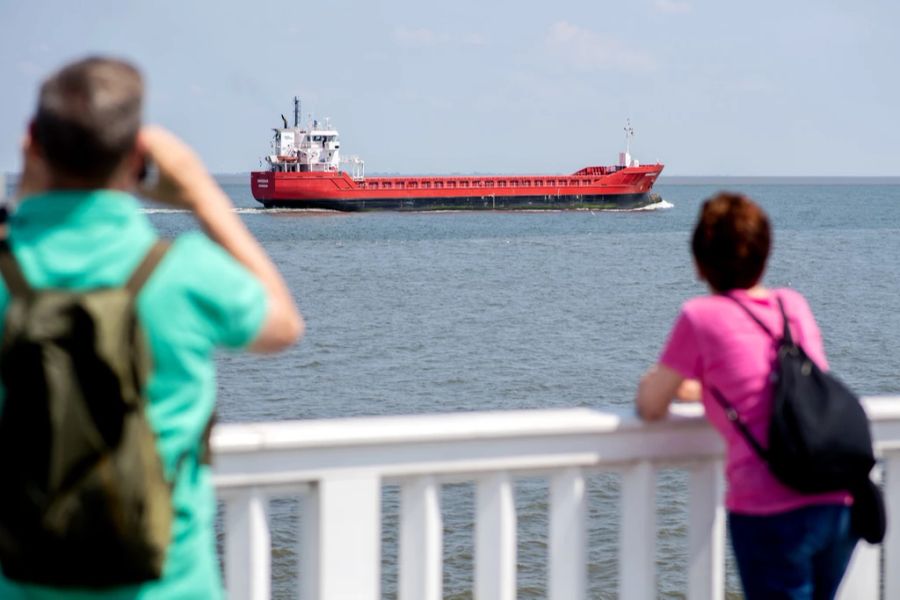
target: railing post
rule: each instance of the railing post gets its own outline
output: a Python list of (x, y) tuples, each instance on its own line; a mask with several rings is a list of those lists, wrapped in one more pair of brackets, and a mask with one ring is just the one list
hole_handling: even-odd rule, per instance
[(401, 511), (399, 561), (400, 565), (399, 580), (399, 599), (404, 600), (440, 600), (442, 596), (442, 526), (442, 519), (440, 501), (440, 487), (433, 475), (416, 478), (403, 484), (401, 494)]
[(620, 535), (619, 578), (619, 598), (631, 600), (654, 600), (656, 596), (655, 544), (656, 540), (656, 482), (654, 466), (649, 462), (640, 462), (625, 470), (622, 477), (621, 502), (622, 509)]
[(233, 600), (269, 600), (271, 583), (270, 568), (271, 547), (268, 523), (268, 509), (266, 496), (256, 487), (236, 493), (226, 500), (225, 518), (226, 528), (225, 560), (226, 582), (229, 598)]
[(475, 600), (514, 600), (516, 596), (516, 520), (512, 481), (508, 473), (500, 472), (479, 480), (477, 488), (477, 495), (475, 566)]
[(318, 482), (318, 568), (319, 598), (330, 600), (376, 600), (380, 598), (380, 579), (381, 574), (380, 553), (381, 518), (380, 501), (380, 480), (375, 474), (364, 473), (356, 475), (343, 475), (324, 478)]
[[(838, 600), (878, 600), (880, 596), (880, 545), (872, 545), (862, 540), (859, 540), (837, 594)], [(882, 481), (882, 473), (881, 466), (877, 465), (872, 473), (872, 478), (876, 483)]]
[(879, 546), (872, 545), (860, 540), (856, 548), (837, 594), (838, 600), (879, 600)]
[(299, 560), (298, 571), (300, 596), (301, 600), (320, 600), (320, 588), (319, 579), (320, 567), (319, 548), (320, 532), (319, 527), (320, 521), (319, 495), (314, 487), (301, 496), (300, 504), (301, 522), (301, 534), (299, 540)]
[(884, 582), (884, 599), (900, 598), (900, 451), (894, 450), (884, 453), (882, 461), (884, 485), (884, 494), (888, 519), (887, 523), (888, 527), (883, 546), (885, 571)]
[(691, 467), (689, 480), (690, 498), (688, 521), (688, 598), (700, 600), (721, 600), (724, 596), (724, 572), (725, 516), (722, 501), (723, 479), (722, 463), (718, 460), (707, 460)]
[(586, 554), (587, 539), (586, 532), (586, 504), (585, 481), (580, 469), (576, 468), (568, 468), (552, 476), (551, 483), (549, 562), (549, 574), (548, 597), (552, 600), (580, 600), (586, 598), (586, 583), (587, 579)]

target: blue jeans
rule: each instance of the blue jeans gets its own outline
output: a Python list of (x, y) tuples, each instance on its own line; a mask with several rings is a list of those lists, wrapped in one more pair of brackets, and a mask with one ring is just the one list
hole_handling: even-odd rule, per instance
[(729, 513), (728, 518), (730, 534), (746, 600), (833, 600), (858, 539), (850, 530), (850, 508), (842, 505), (814, 505), (773, 515), (760, 516)]

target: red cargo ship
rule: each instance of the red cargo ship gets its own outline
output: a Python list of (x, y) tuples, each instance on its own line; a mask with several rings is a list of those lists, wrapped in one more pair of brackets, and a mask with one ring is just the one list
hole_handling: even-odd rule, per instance
[(629, 151), (633, 130), (626, 125), (626, 150), (619, 155), (618, 165), (585, 167), (570, 175), (413, 176), (393, 177), (365, 177), (363, 161), (356, 157), (341, 159), (338, 133), (326, 119), (324, 125), (315, 120), (307, 127), (299, 127), (299, 100), (295, 98), (294, 127), (290, 127), (283, 116), (284, 128), (274, 128), (273, 153), (265, 157), (268, 170), (251, 172), (251, 187), (254, 198), (266, 207), (314, 208), (346, 211), (377, 210), (586, 209), (631, 209), (644, 207), (662, 201), (659, 196), (651, 193), (651, 188), (665, 166), (661, 164), (641, 165), (631, 158)]

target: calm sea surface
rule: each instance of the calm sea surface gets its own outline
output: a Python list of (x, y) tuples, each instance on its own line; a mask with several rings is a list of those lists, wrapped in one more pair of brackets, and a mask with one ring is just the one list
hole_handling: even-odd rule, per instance
[[(587, 406), (600, 409), (630, 404), (639, 374), (655, 359), (682, 301), (705, 291), (694, 275), (687, 242), (700, 202), (720, 186), (690, 185), (657, 186), (671, 208), (637, 212), (403, 213), (340, 214), (258, 210), (246, 185), (225, 186), (246, 223), (278, 264), (308, 321), (307, 336), (299, 346), (272, 358), (223, 353), (219, 362), (219, 408), (222, 421), (276, 420), (457, 411)], [(774, 248), (765, 280), (768, 286), (792, 286), (806, 295), (821, 326), (831, 367), (861, 394), (900, 393), (900, 302), (900, 185), (749, 185), (733, 186), (761, 202), (774, 225)], [(606, 474), (590, 479), (591, 597), (615, 598), (618, 477)], [(445, 598), (471, 598), (474, 490), (471, 484), (445, 487)], [(684, 598), (686, 494), (681, 473), (664, 471), (660, 478), (660, 597)], [(528, 480), (519, 485), (520, 598), (545, 596), (547, 489), (543, 482)], [(294, 590), (296, 507), (286, 500), (275, 504), (275, 597), (288, 597)], [(384, 597), (395, 598), (397, 493), (389, 488), (384, 497)], [(166, 236), (195, 226), (189, 214), (150, 208), (150, 218)], [(729, 597), (738, 597), (733, 573), (729, 578)]]

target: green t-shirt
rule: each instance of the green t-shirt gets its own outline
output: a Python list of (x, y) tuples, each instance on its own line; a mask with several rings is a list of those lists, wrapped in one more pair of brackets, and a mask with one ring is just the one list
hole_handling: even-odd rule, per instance
[[(174, 497), (173, 540), (167, 555), (163, 579), (143, 585), (101, 590), (65, 590), (15, 584), (0, 576), (0, 600), (94, 599), (109, 600), (142, 600), (215, 599), (223, 596), (214, 538), (215, 499), (209, 467), (198, 463), (202, 435), (213, 411), (216, 386), (213, 350), (218, 346), (241, 347), (251, 343), (260, 330), (267, 311), (267, 298), (260, 283), (225, 251), (199, 232), (179, 236), (138, 295), (138, 312), (152, 348), (153, 370), (147, 384), (149, 418), (158, 436), (158, 448), (167, 471), (171, 476), (182, 454), (188, 457), (178, 469)], [(49, 287), (79, 289), (122, 285), (158, 237), (136, 200), (126, 193), (105, 190), (54, 192), (25, 199), (10, 219), (8, 239), (29, 283), (36, 288)], [(0, 279), (0, 314), (5, 314), (10, 296)]]

